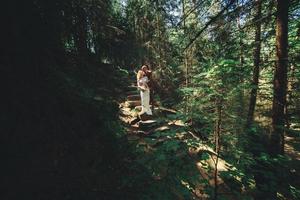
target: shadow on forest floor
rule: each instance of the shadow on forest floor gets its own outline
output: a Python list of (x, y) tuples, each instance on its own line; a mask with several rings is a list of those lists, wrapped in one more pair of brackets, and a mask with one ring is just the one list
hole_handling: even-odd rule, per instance
[[(120, 119), (123, 123), (127, 133), (127, 139), (132, 152), (134, 152), (134, 157), (127, 160), (131, 163), (131, 167), (137, 169), (144, 169), (136, 173), (128, 183), (140, 185), (142, 180), (141, 176), (148, 174), (147, 179), (148, 183), (144, 184), (142, 200), (151, 197), (150, 199), (209, 199), (213, 196), (215, 183), (214, 174), (216, 155), (215, 151), (205, 142), (191, 131), (189, 125), (180, 120), (180, 113), (174, 110), (160, 106), (159, 103), (153, 108), (153, 117), (138, 116), (141, 109), (140, 102), (140, 97), (135, 87), (131, 87), (125, 102), (120, 103)], [(220, 157), (217, 166), (218, 171), (217, 182), (219, 196), (232, 200), (237, 199), (235, 192), (242, 193), (239, 191), (234, 191), (228, 186), (226, 181), (222, 175), (228, 173), (235, 168)]]

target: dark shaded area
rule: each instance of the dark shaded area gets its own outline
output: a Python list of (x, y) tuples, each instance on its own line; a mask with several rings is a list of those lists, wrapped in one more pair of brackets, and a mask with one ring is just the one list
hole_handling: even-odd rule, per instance
[[(95, 54), (83, 50), (82, 41), (71, 50), (67, 49), (64, 30), (71, 26), (68, 33), (73, 37), (79, 34), (71, 23), (65, 24), (71, 18), (76, 19), (79, 15), (67, 13), (81, 9), (77, 1), (41, 1), (9, 1), (1, 5), (1, 25), (2, 25), (0, 70), (1, 90), (0, 138), (1, 144), (1, 199), (100, 199), (123, 199), (127, 196), (119, 186), (124, 166), (121, 162), (122, 155), (122, 145), (115, 135), (123, 133), (117, 122), (117, 105), (112, 101), (118, 97), (111, 95), (116, 88), (121, 89), (119, 83), (114, 80), (120, 78), (114, 65), (103, 64), (95, 59)], [(101, 96), (100, 100), (96, 101), (92, 98), (96, 95)], [(79, 40), (88, 40), (82, 35), (78, 35)]]
[[(31, 0), (23, 2), (13, 0), (1, 4), (0, 13), (1, 30), (0, 43), (0, 75), (1, 89), (0, 116), (1, 188), (0, 199), (166, 199), (186, 199), (200, 197), (196, 191), (221, 199), (223, 187), (215, 186), (210, 181), (217, 182), (217, 169), (213, 177), (201, 177), (195, 163), (211, 158), (203, 152), (191, 156), (190, 148), (205, 145), (217, 150), (217, 155), (234, 167), (219, 174), (236, 198), (275, 199), (280, 195), (287, 199), (299, 199), (299, 99), (300, 78), (299, 67), (299, 37), (300, 29), (298, 0), (290, 0), (290, 7), (283, 0), (271, 1), (220, 1), (214, 6), (211, 1), (205, 0), (200, 3), (195, 1), (148, 1), (132, 0), (128, 2), (104, 0)], [(133, 85), (136, 81), (134, 72), (143, 64), (148, 64), (153, 71), (153, 84), (151, 88), (157, 108), (162, 106), (176, 110), (175, 114), (171, 112), (154, 116), (158, 123), (164, 122), (168, 129), (148, 132), (141, 136), (140, 124), (120, 125), (119, 117), (137, 116), (138, 109), (133, 106), (128, 109), (122, 95), (134, 93), (140, 99), (139, 93)], [(215, 168), (210, 166), (207, 170), (212, 172)]]

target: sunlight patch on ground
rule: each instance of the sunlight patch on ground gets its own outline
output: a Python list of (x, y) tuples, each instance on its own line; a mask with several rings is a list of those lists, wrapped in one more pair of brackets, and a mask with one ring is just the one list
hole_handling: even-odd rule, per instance
[(300, 160), (300, 152), (296, 150), (293, 146), (293, 142), (295, 142), (295, 138), (287, 136), (285, 136), (285, 140), (286, 142), (284, 147), (285, 149), (285, 153), (293, 159), (298, 160)]

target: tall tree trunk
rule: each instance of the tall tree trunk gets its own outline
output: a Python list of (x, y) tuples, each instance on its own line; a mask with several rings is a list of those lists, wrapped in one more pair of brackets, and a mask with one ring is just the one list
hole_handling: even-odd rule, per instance
[[(187, 52), (189, 50), (183, 51), (184, 59), (185, 77), (185, 87), (188, 87), (188, 54)], [(185, 5), (186, 7), (185, 2), (185, 0), (180, 1), (182, 2), (182, 9), (183, 23), (183, 27), (184, 35), (186, 35), (186, 14), (187, 16)], [(187, 95), (185, 101), (186, 105), (185, 103), (185, 113), (187, 114), (189, 111), (189, 99)]]
[(257, 11), (256, 16), (254, 20), (256, 21), (255, 38), (254, 58), (254, 62), (252, 82), (252, 90), (251, 88), (249, 107), (247, 119), (247, 127), (250, 127), (253, 121), (254, 113), (256, 104), (257, 94), (259, 79), (260, 64), (261, 44), (261, 23), (259, 19), (261, 18), (261, 9), (262, 1), (260, 0), (256, 0), (256, 7)]
[(215, 151), (217, 155), (215, 160), (214, 161), (214, 198), (212, 199), (217, 200), (218, 198), (218, 164), (220, 152), (221, 146), (220, 141), (222, 118), (223, 101), (222, 97), (218, 99), (216, 103), (216, 108), (217, 117), (215, 127)]
[[(184, 63), (186, 76), (185, 79), (186, 77), (185, 84), (187, 88), (188, 86), (188, 56), (186, 51), (183, 52), (184, 56)], [(185, 0), (182, 0), (182, 10), (183, 14), (182, 12), (183, 16), (183, 27), (184, 35), (186, 35), (186, 15), (187, 13), (185, 11)]]
[[(239, 72), (239, 80), (238, 84), (243, 86), (244, 80), (243, 76), (244, 72), (244, 47), (243, 38), (244, 32), (242, 28), (241, 27), (241, 16), (243, 11), (241, 10), (238, 11), (237, 20), (237, 27), (239, 34), (239, 48), (240, 56), (239, 54), (240, 59)], [(238, 136), (241, 135), (243, 126), (240, 126), (245, 122), (241, 121), (244, 119), (245, 112), (244, 107), (245, 107), (244, 102), (244, 89), (240, 87), (239, 86), (237, 93), (238, 93), (236, 99), (237, 97), (237, 102), (236, 113), (238, 117), (238, 120), (236, 120), (236, 126), (235, 124), (236, 129), (236, 133)], [(240, 3), (242, 3), (241, 6), (243, 6), (243, 2), (239, 0), (237, 0), (236, 5), (237, 9), (240, 5)]]
[(288, 54), (288, 14), (289, 0), (277, 0), (277, 8), (276, 31), (276, 53), (277, 61), (274, 76), (274, 81), (273, 83), (274, 87), (274, 91), (272, 111), (272, 130), (270, 140), (270, 146), (269, 148), (271, 155), (282, 154), (284, 153), (284, 133), (285, 115), (284, 110), (286, 103), (287, 84)]
[[(160, 13), (157, 13), (156, 16), (156, 21), (157, 37), (157, 47), (159, 58), (158, 63), (158, 67), (161, 69), (163, 69), (164, 66), (163, 65), (162, 57), (163, 57), (162, 53), (161, 44), (162, 43), (160, 25)], [(157, 9), (159, 9), (158, 7)]]

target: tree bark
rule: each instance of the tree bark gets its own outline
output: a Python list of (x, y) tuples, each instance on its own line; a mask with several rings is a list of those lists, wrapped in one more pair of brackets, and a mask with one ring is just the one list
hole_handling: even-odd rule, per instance
[(212, 199), (217, 200), (218, 198), (218, 164), (220, 153), (221, 148), (220, 139), (221, 132), (222, 118), (223, 100), (224, 99), (220, 98), (217, 101), (216, 106), (217, 110), (216, 108), (217, 118), (215, 128), (215, 151), (217, 155), (216, 158), (215, 162), (214, 177), (214, 198)]
[(247, 122), (246, 126), (249, 127), (252, 125), (254, 114), (256, 103), (258, 87), (259, 79), (260, 64), (261, 44), (261, 21), (257, 19), (261, 19), (261, 9), (262, 1), (260, 0), (256, 0), (256, 6), (257, 12), (254, 21), (256, 21), (255, 32), (255, 40), (254, 57), (254, 61), (252, 82), (251, 87), (252, 85), (250, 96), (249, 109), (248, 111)]
[[(184, 63), (186, 76), (185, 79), (185, 86), (188, 87), (188, 68), (187, 53), (185, 52), (183, 52), (184, 56)], [(185, 0), (182, 0), (182, 10), (183, 14), (182, 12), (183, 16), (183, 27), (184, 35), (186, 35), (186, 20), (185, 5)]]
[(273, 103), (272, 110), (272, 129), (270, 139), (270, 145), (269, 149), (271, 155), (284, 154), (284, 133), (285, 115), (284, 110), (286, 103), (287, 84), (288, 54), (288, 14), (289, 0), (277, 0), (277, 8), (276, 31), (276, 66), (274, 74), (274, 79), (273, 83), (274, 87)]
[[(239, 50), (240, 56), (239, 54), (240, 60), (240, 64), (238, 69), (239, 75), (239, 83), (237, 84), (243, 85), (244, 83), (244, 65), (245, 61), (244, 56), (244, 47), (243, 38), (244, 32), (242, 28), (241, 27), (241, 22), (242, 10), (239, 10), (237, 16), (237, 27), (239, 34)], [(238, 86), (237, 94), (237, 98), (236, 115), (238, 116), (238, 120), (236, 120), (236, 135), (241, 135), (240, 133), (244, 132), (243, 131), (243, 126), (240, 126), (244, 123), (241, 123), (244, 118), (245, 114), (244, 106), (245, 108), (244, 101), (244, 89), (239, 87)], [(243, 2), (239, 0), (237, 0), (236, 3), (236, 5), (237, 9), (240, 5), (241, 2), (243, 5)]]

